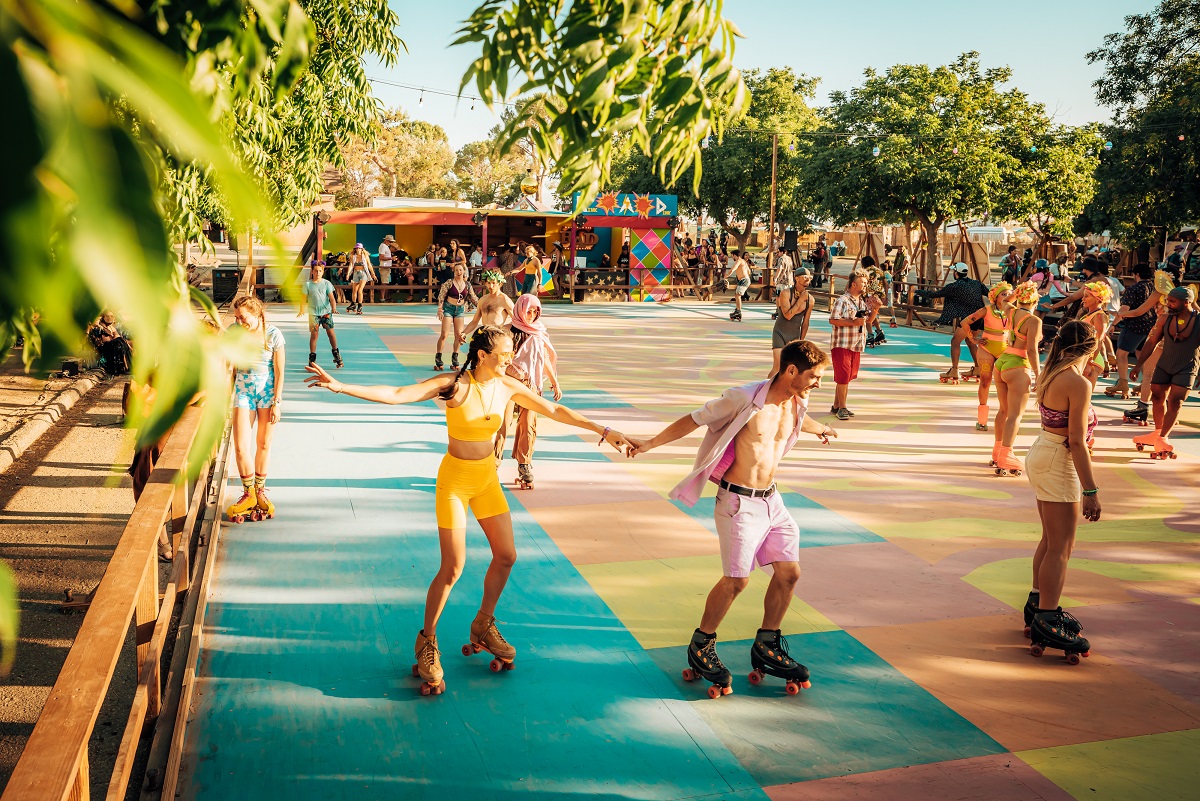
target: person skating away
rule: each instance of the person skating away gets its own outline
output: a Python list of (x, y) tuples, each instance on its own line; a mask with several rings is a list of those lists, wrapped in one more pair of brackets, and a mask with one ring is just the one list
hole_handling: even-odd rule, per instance
[[(790, 255), (784, 250), (778, 254), (774, 269), (773, 281), (776, 299), (786, 290), (792, 289), (795, 285), (795, 277), (793, 264)], [(771, 320), (777, 320), (779, 316), (778, 304), (771, 316)]]
[(780, 371), (780, 357), (782, 350), (789, 342), (806, 339), (815, 301), (808, 288), (814, 277), (807, 268), (801, 267), (796, 272), (793, 286), (783, 289), (776, 297), (776, 309), (777, 317), (773, 327), (772, 338), (773, 365), (767, 378), (772, 378)]
[(830, 313), (831, 333), (831, 354), (835, 383), (835, 393), (834, 404), (830, 411), (841, 420), (847, 420), (855, 415), (847, 408), (849, 384), (857, 378), (862, 354), (865, 350), (867, 336), (866, 332), (877, 316), (881, 303), (878, 298), (863, 299), (867, 273), (860, 268), (854, 268), (850, 275), (846, 292), (834, 303)]
[(993, 371), (999, 407), (995, 422), (995, 436), (991, 461), (998, 475), (1021, 475), (1021, 465), (1012, 452), (1028, 401), (1032, 387), (1036, 385), (1040, 365), (1038, 348), (1042, 330), (1042, 322), (1033, 312), (1040, 298), (1036, 282), (1026, 281), (1017, 286), (1010, 296), (1010, 304), (1005, 315), (1009, 335), (1003, 353), (996, 359)]
[[(952, 268), (956, 279), (942, 288), (924, 295), (929, 299), (943, 298), (942, 314), (933, 322), (933, 326), (950, 325), (953, 330), (950, 351), (951, 365), (948, 371), (940, 375), (941, 383), (956, 383), (960, 380), (979, 377), (978, 349), (973, 332), (983, 328), (982, 318), (976, 318), (969, 330), (961, 327), (962, 320), (984, 308), (989, 288), (981, 282), (969, 277), (969, 266), (959, 261)], [(968, 374), (960, 376), (959, 369), (961, 344), (966, 341), (974, 367)]]
[(748, 295), (751, 282), (751, 271), (746, 259), (747, 252), (744, 250), (734, 252), (734, 262), (726, 279), (735, 281), (734, 297), (736, 308), (729, 316), (732, 321), (742, 321), (742, 308), (744, 297)]
[(333, 318), (337, 311), (335, 293), (332, 284), (324, 278), (325, 261), (313, 260), (310, 263), (310, 278), (302, 289), (302, 302), (301, 309), (297, 316), (303, 316), (307, 311), (309, 331), (309, 345), (308, 364), (316, 363), (316, 349), (320, 330), (324, 329), (331, 347), (333, 360), (336, 367), (341, 368), (343, 364), (338, 347)]
[(486, 270), (480, 275), (486, 292), (478, 301), (475, 315), (456, 338), (457, 347), (463, 345), (478, 327), (488, 325), (504, 329), (508, 327), (512, 318), (514, 303), (502, 290), (504, 278), (498, 270)]
[(811, 341), (788, 342), (781, 354), (781, 368), (774, 378), (730, 389), (647, 440), (629, 438), (631, 458), (688, 436), (702, 426), (708, 427), (690, 473), (670, 493), (671, 498), (693, 507), (710, 481), (718, 485), (714, 516), (720, 544), (722, 576), (708, 595), (700, 623), (688, 647), (688, 681), (695, 674), (712, 683), (710, 697), (731, 692), (731, 677), (714, 648), (718, 630), (735, 598), (747, 587), (755, 564), (772, 566), (772, 577), (765, 596), (762, 625), (751, 648), (751, 661), (759, 681), (764, 673), (788, 679), (790, 693), (808, 686), (809, 670), (789, 656), (780, 629), (799, 577), (799, 528), (775, 488), (775, 474), (783, 457), (791, 450), (802, 431), (826, 440), (838, 433), (807, 415), (810, 393), (819, 387), (830, 358)]
[(377, 280), (375, 270), (365, 249), (361, 243), (357, 243), (350, 257), (348, 268), (350, 276), (351, 292), (351, 302), (347, 309), (347, 313), (355, 313), (361, 315), (363, 311), (363, 304), (364, 290), (368, 281), (374, 282)]
[(438, 399), (444, 401), (449, 446), (437, 472), (435, 502), (441, 564), (428, 589), (423, 625), (415, 640), (415, 674), (422, 679), (421, 694), (441, 694), (445, 686), (437, 639), (437, 624), (454, 585), (463, 570), (467, 553), (466, 528), (468, 506), (491, 546), (492, 560), (485, 575), (482, 602), (471, 627), (464, 654), (486, 650), (496, 658), (492, 669), (511, 668), (517, 650), (502, 637), (495, 624), (495, 610), (517, 556), (510, 513), (496, 470), (494, 442), (504, 410), (510, 398), (556, 421), (593, 432), (622, 452), (629, 443), (620, 433), (604, 427), (559, 404), (548, 402), (505, 373), (513, 358), (513, 339), (507, 331), (484, 325), (472, 335), (464, 368), (452, 374), (440, 375), (416, 384), (398, 387), (342, 384), (317, 365), (308, 366), (306, 384), (369, 401), (388, 404), (414, 403)]
[(1095, 522), (1102, 514), (1087, 443), (1097, 422), (1091, 404), (1092, 384), (1083, 374), (1087, 362), (1094, 356), (1098, 343), (1094, 327), (1078, 320), (1067, 322), (1058, 329), (1037, 385), (1036, 395), (1042, 430), (1026, 454), (1025, 472), (1035, 492), (1042, 531), (1032, 562), (1032, 588), (1023, 610), (1026, 632), (1031, 639), (1031, 653), (1039, 657), (1046, 647), (1063, 650), (1073, 664), (1091, 651), (1078, 620), (1062, 610), (1060, 603), (1081, 509), (1085, 519)]
[[(253, 364), (235, 371), (232, 430), (236, 462), (243, 487), (243, 495), (227, 509), (227, 515), (233, 522), (240, 522), (248, 517), (255, 519), (274, 517), (275, 507), (268, 497), (265, 484), (267, 478), (274, 427), (280, 421), (285, 359), (284, 337), (276, 326), (267, 325), (263, 303), (255, 297), (241, 297), (232, 304), (236, 324), (247, 331), (262, 347)], [(257, 422), (257, 436), (253, 427)]]
[[(1150, 377), (1152, 376), (1162, 349), (1161, 339), (1157, 346), (1149, 350), (1149, 355), (1139, 359), (1130, 368), (1130, 381), (1137, 381), (1140, 374), (1141, 380), (1139, 384), (1131, 388), (1131, 392), (1138, 395), (1134, 408), (1126, 410), (1123, 415), (1125, 422), (1135, 422), (1144, 426), (1149, 424), (1151, 393)], [(1152, 286), (1147, 298), (1136, 308), (1127, 310), (1121, 307), (1115, 316), (1116, 320), (1147, 317), (1149, 325), (1144, 327), (1147, 337), (1157, 321), (1157, 310), (1165, 302), (1166, 294), (1175, 287), (1175, 282), (1166, 271), (1157, 270), (1152, 273)], [(1145, 353), (1144, 342), (1138, 346), (1138, 354)]]
[[(878, 289), (872, 286), (870, 290), (871, 295), (879, 298), (881, 304), (880, 308), (888, 307), (891, 311), (894, 323), (895, 316), (891, 295), (892, 287), (890, 269), (886, 260), (882, 267), (877, 267), (874, 258), (869, 256), (864, 256), (861, 261), (861, 268), (868, 272), (867, 286), (871, 286), (876, 278), (879, 283)], [(882, 344), (886, 344), (887, 340), (876, 314), (873, 324), (867, 327), (868, 337), (866, 343), (867, 348)]]
[(1133, 438), (1139, 451), (1149, 445), (1152, 458), (1175, 458), (1174, 450), (1168, 439), (1177, 420), (1181, 405), (1196, 382), (1200, 364), (1200, 312), (1195, 305), (1195, 295), (1189, 287), (1176, 287), (1167, 294), (1165, 304), (1159, 308), (1157, 321), (1141, 352), (1143, 361), (1147, 360), (1156, 347), (1161, 343), (1161, 352), (1151, 375), (1142, 379), (1150, 384), (1153, 410), (1153, 432)]
[[(557, 373), (557, 356), (541, 318), (542, 307), (539, 298), (527, 293), (516, 300), (512, 318), (512, 333), (514, 344), (514, 356), (507, 374), (524, 383), (533, 393), (541, 397), (544, 384), (548, 380), (556, 402), (561, 400), (562, 394)], [(517, 401), (518, 416), (515, 428), (512, 454), (518, 465), (518, 484), (524, 489), (533, 489), (532, 459), (536, 443), (537, 411)], [(499, 454), (504, 453), (502, 443)]]
[(451, 369), (459, 369), (459, 346), (461, 341), (465, 341), (462, 335), (467, 311), (478, 306), (478, 300), (466, 276), (466, 267), (464, 262), (454, 266), (453, 277), (441, 285), (437, 300), (437, 317), (440, 327), (436, 348), (434, 370), (441, 371), (444, 367), (442, 356), (444, 346), (448, 338), (453, 344)]
[(1106, 396), (1128, 399), (1131, 395), (1129, 382), (1130, 359), (1136, 359), (1137, 354), (1144, 344), (1157, 319), (1153, 306), (1142, 315), (1134, 315), (1133, 310), (1141, 307), (1155, 291), (1153, 282), (1154, 270), (1148, 263), (1140, 263), (1132, 270), (1139, 280), (1121, 292), (1119, 308), (1113, 316), (1113, 326), (1121, 326), (1116, 349), (1117, 382), (1105, 390)]
[[(989, 394), (994, 375), (995, 362), (1005, 351), (1009, 335), (1009, 326), (1006, 314), (1013, 287), (1004, 282), (998, 282), (987, 293), (989, 304), (964, 318), (959, 327), (964, 336), (977, 335), (975, 359), (978, 380), (977, 395), (978, 400), (976, 430), (987, 431), (990, 414)], [(981, 326), (977, 333), (974, 329), (977, 323)], [(991, 463), (995, 464), (995, 450)]]

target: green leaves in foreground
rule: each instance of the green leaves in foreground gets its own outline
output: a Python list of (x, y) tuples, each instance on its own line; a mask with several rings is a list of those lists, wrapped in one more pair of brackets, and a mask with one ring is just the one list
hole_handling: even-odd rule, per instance
[[(219, 127), (211, 123), (211, 108), (192, 94), (180, 61), (128, 21), (99, 4), (72, 0), (0, 0), (0, 88), (20, 157), (3, 160), (7, 191), (0, 207), (0, 357), (20, 334), (27, 339), (23, 354), (27, 367), (53, 367), (62, 355), (79, 352), (87, 325), (106, 307), (114, 310), (133, 336), (135, 378), (153, 382), (157, 397), (138, 430), (141, 442), (157, 441), (199, 391), (222, 395), (228, 378), (220, 356), (226, 347), (198, 317), (166, 231), (160, 202), (162, 178), (159, 148), (179, 159), (204, 164), (238, 220), (267, 219), (268, 211), (231, 156)], [(224, 418), (224, 403), (209, 403), (202, 443), (214, 439)]]
[[(487, 0), (466, 21), (455, 44), (479, 45), (481, 54), (463, 76), (462, 90), (473, 82), (489, 108), (515, 97), (543, 96), (518, 103), (518, 113), (505, 126), (501, 145), (507, 150), (519, 139), (528, 138), (540, 167), (554, 167), (560, 175), (559, 197), (578, 192), (589, 199), (608, 183), (615, 137), (627, 133), (642, 152), (652, 157), (662, 180), (671, 185), (694, 164), (692, 191), (700, 186), (700, 143), (713, 132), (722, 135), (724, 124), (742, 109), (747, 91), (732, 61), (737, 28), (721, 16), (722, 3), (702, 0)], [(510, 87), (511, 75), (524, 82)]]
[(6, 676), (10, 671), (14, 662), (19, 615), (17, 593), (15, 580), (11, 571), (5, 563), (0, 562), (0, 677)]

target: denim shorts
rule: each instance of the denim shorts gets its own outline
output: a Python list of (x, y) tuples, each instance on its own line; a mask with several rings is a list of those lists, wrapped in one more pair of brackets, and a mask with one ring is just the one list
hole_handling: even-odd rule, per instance
[(467, 304), (455, 305), (447, 302), (443, 306), (443, 313), (445, 317), (454, 318), (460, 318), (465, 316)]

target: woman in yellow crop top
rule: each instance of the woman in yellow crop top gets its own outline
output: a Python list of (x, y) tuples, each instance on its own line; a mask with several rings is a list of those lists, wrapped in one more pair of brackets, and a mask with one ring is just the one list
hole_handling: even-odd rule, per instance
[(493, 326), (482, 326), (473, 333), (463, 368), (458, 372), (440, 375), (417, 384), (399, 387), (342, 384), (316, 365), (309, 365), (306, 384), (377, 403), (400, 404), (439, 399), (445, 401), (449, 445), (437, 475), (435, 502), (442, 561), (428, 591), (423, 628), (416, 638), (414, 671), (422, 678), (421, 694), (439, 694), (445, 689), (435, 629), (453, 586), (462, 571), (466, 556), (466, 509), (469, 505), (491, 546), (493, 556), (485, 577), (481, 607), (470, 629), (470, 640), (463, 653), (486, 651), (494, 655), (493, 670), (511, 669), (516, 650), (504, 640), (496, 628), (494, 612), (516, 558), (511, 516), (498, 479), (495, 440), (510, 398), (552, 420), (592, 431), (622, 452), (629, 443), (620, 433), (592, 421), (558, 403), (548, 401), (505, 373), (514, 356), (511, 334)]
[(991, 461), (999, 475), (1021, 475), (1022, 466), (1013, 453), (1013, 448), (1033, 384), (1037, 378), (1040, 364), (1038, 355), (1042, 329), (1042, 322), (1033, 312), (1040, 298), (1037, 284), (1027, 280), (1016, 287), (1011, 296), (1006, 315), (1009, 336), (1004, 352), (996, 361), (994, 371), (999, 408), (995, 421), (995, 437)]
[[(960, 326), (966, 338), (975, 340), (978, 344), (975, 354), (978, 377), (978, 400), (976, 430), (987, 431), (989, 414), (988, 400), (995, 360), (1003, 354), (1007, 339), (1005, 312), (1007, 302), (1013, 290), (1012, 286), (1006, 282), (997, 282), (988, 292), (989, 305), (976, 311), (961, 320)], [(982, 318), (983, 328), (976, 339), (972, 325)]]

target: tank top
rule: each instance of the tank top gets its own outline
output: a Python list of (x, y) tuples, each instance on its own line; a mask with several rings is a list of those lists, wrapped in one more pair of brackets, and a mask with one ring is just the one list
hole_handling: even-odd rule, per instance
[[(1200, 320), (1193, 311), (1189, 323), (1180, 329), (1175, 321), (1180, 318), (1173, 316), (1167, 318), (1162, 338), (1162, 351), (1158, 364), (1158, 369), (1171, 375), (1188, 372), (1193, 368), (1198, 357), (1197, 353), (1200, 348)], [(1186, 336), (1176, 339), (1180, 331), (1187, 331)]]
[(501, 425), (509, 395), (502, 385), (502, 379), (497, 378), (484, 384), (476, 381), (473, 376), (473, 371), (465, 371), (468, 382), (466, 399), (458, 406), (454, 407), (447, 406), (445, 410), (448, 434), (455, 439), (466, 442), (485, 442), (493, 439)]
[[(780, 313), (774, 324), (774, 332), (780, 333), (788, 342), (800, 338), (806, 318), (806, 314), (802, 312), (794, 315), (790, 320), (785, 318), (784, 314)], [(788, 309), (789, 313), (794, 311), (800, 304), (793, 291)], [(806, 294), (803, 303), (807, 304), (812, 296)]]

